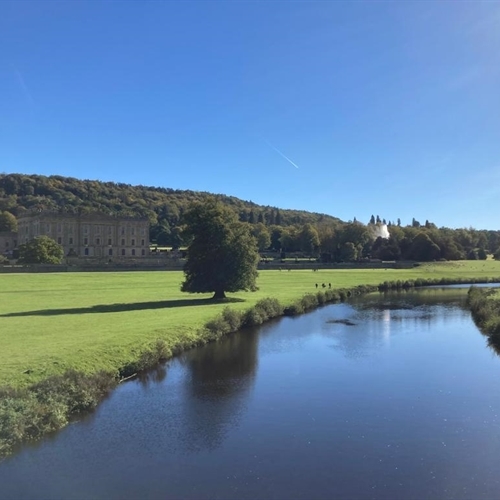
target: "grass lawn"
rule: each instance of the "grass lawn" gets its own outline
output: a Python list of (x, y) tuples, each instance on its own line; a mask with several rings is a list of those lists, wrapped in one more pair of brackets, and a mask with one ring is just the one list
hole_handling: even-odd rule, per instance
[(172, 347), (196, 338), (196, 332), (208, 320), (213, 318), (226, 306), (245, 310), (264, 297), (276, 297), (285, 305), (290, 304), (305, 293), (316, 291), (315, 283), (331, 283), (333, 288), (350, 287), (363, 284), (378, 284), (384, 281), (423, 278), (459, 278), (500, 277), (500, 262), (489, 260), (436, 263), (424, 265), (413, 269), (369, 269), (323, 270), (261, 271), (258, 282), (259, 291), (254, 293), (237, 293), (230, 296), (234, 301), (229, 304), (213, 304), (208, 300), (211, 295), (190, 295), (179, 292), (179, 287), (183, 277), (181, 272), (151, 271), (147, 272), (27, 274), (0, 274), (0, 385), (23, 386), (72, 368), (88, 373), (101, 369), (114, 370), (135, 359), (145, 346), (159, 338), (165, 339)]

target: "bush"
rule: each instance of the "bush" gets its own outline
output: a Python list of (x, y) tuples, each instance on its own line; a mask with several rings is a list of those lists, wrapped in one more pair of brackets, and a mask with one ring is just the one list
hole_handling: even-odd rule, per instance
[(0, 389), (0, 456), (7, 454), (14, 445), (24, 440), (36, 439), (49, 432), (54, 431), (66, 425), (72, 415), (95, 408), (99, 402), (116, 384), (116, 379), (113, 374), (102, 372), (92, 375), (87, 375), (71, 370), (62, 375), (51, 377), (26, 389), (17, 391), (6, 388)]

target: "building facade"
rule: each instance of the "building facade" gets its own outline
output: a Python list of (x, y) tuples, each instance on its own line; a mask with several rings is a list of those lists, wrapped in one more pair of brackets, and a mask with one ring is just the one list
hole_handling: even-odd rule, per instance
[(97, 213), (78, 215), (49, 212), (36, 212), (22, 215), (18, 217), (18, 228), (17, 239), (19, 244), (23, 244), (36, 237), (44, 235), (51, 238), (63, 247), (65, 256), (73, 257), (114, 258), (141, 258), (149, 255), (149, 220), (130, 217), (119, 217)]
[(18, 241), (18, 233), (14, 232), (0, 232), (0, 254), (7, 257), (11, 257), (14, 249), (17, 248)]

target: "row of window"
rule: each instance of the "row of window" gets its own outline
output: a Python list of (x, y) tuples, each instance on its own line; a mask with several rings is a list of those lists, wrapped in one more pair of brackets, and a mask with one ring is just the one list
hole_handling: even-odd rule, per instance
[[(95, 242), (96, 246), (101, 244), (101, 240), (100, 238), (96, 238)], [(84, 245), (88, 245), (89, 244), (89, 240), (88, 238), (84, 238)], [(73, 239), (74, 238), (70, 237), (69, 238), (68, 244), (71, 245), (73, 244)], [(58, 244), (62, 244), (62, 237), (58, 237), (57, 242)], [(136, 241), (137, 240), (133, 239), (131, 241), (131, 245), (135, 247)], [(121, 245), (124, 246), (126, 245), (125, 239), (121, 239)], [(141, 246), (145, 246), (145, 239), (141, 239)], [(112, 239), (108, 239), (108, 245), (112, 245)]]
[[(7, 249), (10, 245), (9, 241), (5, 241), (5, 246)], [(15, 248), (17, 245), (17, 240), (13, 240), (13, 247)]]
[[(33, 225), (33, 229), (36, 235), (44, 230), (44, 225), (40, 223), (36, 223)], [(46, 222), (45, 227), (45, 233), (50, 233), (51, 229), (51, 224)], [(90, 225), (85, 225), (83, 228), (83, 234), (88, 234), (90, 229)], [(101, 230), (101, 226), (93, 226), (95, 234), (100, 234)], [(125, 235), (127, 227), (120, 227), (120, 231), (121, 235)], [(63, 229), (62, 224), (57, 224), (57, 232), (61, 233)], [(147, 235), (146, 234), (146, 228), (141, 228), (139, 233), (143, 236)], [(69, 233), (72, 234), (73, 232), (73, 225), (69, 225), (67, 228)], [(108, 234), (112, 234), (114, 227), (112, 226), (108, 226)], [(130, 230), (130, 234), (135, 236), (135, 228), (131, 226)], [(29, 225), (26, 225), (24, 229), (25, 233), (29, 233)]]
[[(84, 250), (84, 254), (85, 256), (89, 256), (89, 248), (85, 248)], [(121, 253), (120, 251), (121, 256), (126, 256), (126, 249), (121, 249)], [(132, 249), (130, 255), (132, 256), (136, 256), (136, 250), (134, 249)], [(108, 251), (108, 255), (111, 256), (113, 256), (113, 249), (109, 249)], [(145, 249), (142, 249), (141, 252), (141, 256), (145, 256), (146, 254)]]

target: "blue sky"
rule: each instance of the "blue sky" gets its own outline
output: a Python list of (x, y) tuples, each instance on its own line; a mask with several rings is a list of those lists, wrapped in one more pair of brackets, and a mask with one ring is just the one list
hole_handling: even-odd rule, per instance
[(50, 2), (38, 1), (0, 2), (0, 172), (35, 173), (224, 193), (262, 204), (315, 211), (367, 222), (372, 214), (405, 223), (428, 219), (440, 226), (500, 229), (500, 2), (288, 2), (284, 1), (118, 2)]

